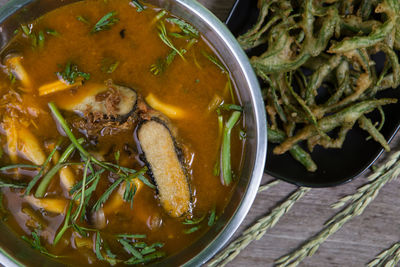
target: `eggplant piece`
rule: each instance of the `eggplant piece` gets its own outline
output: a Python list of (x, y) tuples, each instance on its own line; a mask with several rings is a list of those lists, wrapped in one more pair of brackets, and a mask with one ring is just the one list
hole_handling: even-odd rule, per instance
[(136, 106), (137, 98), (137, 94), (134, 90), (127, 87), (116, 85), (109, 81), (107, 81), (104, 85), (100, 84), (91, 84), (80, 89), (84, 89), (84, 95), (78, 93), (77, 100), (70, 101), (70, 104), (63, 107), (63, 109), (73, 111), (83, 116), (89, 113), (101, 114), (109, 119), (114, 118), (118, 120), (125, 120), (133, 112)]
[(142, 122), (137, 133), (139, 142), (147, 163), (157, 187), (161, 205), (168, 214), (173, 217), (179, 217), (189, 211), (190, 207), (190, 190), (186, 175), (178, 155), (174, 140), (168, 127), (158, 119), (152, 118), (153, 119)]

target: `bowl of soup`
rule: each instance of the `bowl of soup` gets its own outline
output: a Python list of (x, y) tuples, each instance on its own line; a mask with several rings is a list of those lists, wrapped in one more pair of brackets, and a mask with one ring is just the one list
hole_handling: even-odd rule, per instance
[(0, 9), (1, 37), (0, 96), (0, 157), (1, 187), (0, 261), (4, 266), (26, 265), (30, 266), (99, 265), (200, 265), (212, 257), (232, 235), (246, 215), (254, 199), (262, 176), (266, 152), (266, 120), (259, 85), (245, 54), (225, 26), (206, 9), (194, 1), (178, 0), (131, 1), (115, 0), (56, 1), (52, 0), (16, 0), (8, 3)]

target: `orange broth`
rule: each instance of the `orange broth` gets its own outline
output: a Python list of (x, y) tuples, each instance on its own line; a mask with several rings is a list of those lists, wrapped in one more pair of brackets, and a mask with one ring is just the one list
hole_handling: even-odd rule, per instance
[[(62, 7), (50, 12), (28, 25), (34, 34), (51, 29), (57, 32), (57, 36), (45, 33), (43, 47), (32, 48), (32, 39), (20, 30), (7, 48), (7, 53), (19, 54), (21, 63), (32, 83), (29, 89), (16, 76), (15, 81), (9, 81), (10, 68), (4, 63), (0, 76), (0, 92), (2, 99), (0, 103), (1, 133), (1, 142), (3, 149), (2, 166), (13, 163), (9, 156), (6, 117), (10, 117), (28, 129), (39, 141), (47, 157), (60, 137), (65, 135), (57, 125), (48, 107), (48, 103), (52, 101), (58, 106), (68, 105), (71, 101), (79, 101), (82, 91), (91, 83), (101, 84), (110, 79), (116, 84), (131, 88), (144, 98), (151, 93), (162, 102), (180, 108), (186, 114), (181, 118), (169, 118), (176, 131), (176, 142), (184, 147), (184, 159), (191, 191), (191, 211), (180, 218), (171, 218), (160, 205), (156, 190), (144, 185), (135, 195), (132, 206), (126, 202), (106, 216), (106, 225), (100, 232), (114, 254), (125, 260), (130, 257), (112, 237), (115, 234), (144, 234), (147, 238), (138, 240), (151, 244), (158, 241), (165, 245), (158, 250), (165, 252), (166, 256), (177, 253), (195, 241), (209, 229), (208, 221), (214, 206), (217, 217), (222, 213), (230, 198), (235, 186), (235, 182), (228, 186), (222, 184), (222, 175), (215, 176), (214, 167), (220, 156), (221, 141), (216, 110), (209, 110), (210, 102), (218, 95), (224, 103), (233, 103), (228, 88), (229, 75), (204, 56), (204, 52), (219, 58), (201, 34), (195, 43), (183, 54), (184, 60), (178, 54), (162, 73), (155, 75), (150, 71), (150, 66), (167, 55), (171, 50), (160, 38), (155, 17), (162, 9), (146, 4), (143, 12), (138, 12), (132, 4), (124, 0), (113, 0), (105, 1), (87, 0)], [(100, 261), (95, 252), (96, 234), (88, 231), (88, 245), (79, 247), (75, 240), (82, 237), (70, 227), (57, 244), (53, 246), (53, 240), (64, 223), (67, 207), (61, 215), (33, 205), (24, 198), (24, 190), (2, 188), (3, 200), (8, 224), (19, 236), (23, 235), (31, 239), (31, 233), (41, 224), (39, 235), (42, 244), (49, 253), (66, 256), (59, 260), (71, 264), (108, 264), (107, 261)], [(119, 164), (137, 170), (143, 167), (144, 163), (140, 158), (140, 150), (134, 129), (127, 129), (114, 134), (99, 136), (96, 142), (86, 141), (84, 146), (88, 151), (105, 152), (105, 161), (115, 162), (115, 152), (120, 152)], [(59, 78), (56, 73), (62, 71), (67, 62), (74, 62), (84, 73), (90, 73), (90, 77), (83, 86), (42, 96), (38, 95), (38, 88)], [(231, 149), (232, 167), (234, 173), (239, 174), (244, 141), (239, 139), (239, 130), (244, 127), (242, 120), (232, 131)], [(59, 176), (55, 175), (48, 188), (45, 198), (60, 197), (70, 201), (71, 196), (67, 190), (61, 186)], [(97, 21), (110, 11), (115, 11), (118, 21), (108, 29), (91, 34), (90, 30)], [(30, 169), (3, 171), (3, 177), (28, 183), (39, 171)], [(92, 197), (91, 206), (114, 181), (110, 176), (103, 175)], [(111, 74), (101, 70), (106, 60), (119, 63), (117, 67)], [(181, 48), (186, 47), (190, 39), (170, 37), (175, 46)], [(61, 110), (62, 114), (71, 125), (78, 115)], [(167, 31), (181, 33), (178, 26), (165, 21)], [(83, 176), (83, 169), (73, 165), (78, 182)], [(65, 137), (58, 152), (60, 155), (71, 142)], [(194, 220), (202, 217), (204, 221), (194, 225), (184, 224), (185, 219)], [(19, 150), (16, 163), (33, 164), (22, 157)], [(89, 220), (78, 221), (81, 226), (95, 228)], [(79, 153), (75, 152), (69, 161), (74, 162), (80, 161)], [(73, 126), (73, 133), (78, 137), (86, 137)], [(223, 110), (224, 121), (228, 120), (230, 112)], [(190, 233), (186, 232), (197, 225), (199, 229)], [(84, 17), (88, 24), (78, 20), (78, 16)], [(161, 20), (173, 17), (168, 12)], [(34, 218), (25, 212), (33, 210)], [(109, 200), (104, 203), (104, 207), (108, 205)], [(55, 164), (51, 161), (48, 168)], [(151, 179), (146, 173), (146, 178)]]

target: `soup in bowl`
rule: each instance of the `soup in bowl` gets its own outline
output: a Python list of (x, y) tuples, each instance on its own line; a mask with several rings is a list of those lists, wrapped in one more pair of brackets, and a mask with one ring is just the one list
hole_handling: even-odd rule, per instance
[(243, 52), (221, 23), (201, 6), (190, 1), (127, 1), (123, 0), (12, 2), (3, 9), (3, 21), (0, 83), (1, 162), (2, 231), (9, 229), (0, 239), (5, 265), (12, 260), (29, 265), (64, 264), (70, 265), (201, 264), (214, 254), (232, 234), (246, 214), (254, 198), (261, 178), (266, 149), (265, 117), (257, 81)]

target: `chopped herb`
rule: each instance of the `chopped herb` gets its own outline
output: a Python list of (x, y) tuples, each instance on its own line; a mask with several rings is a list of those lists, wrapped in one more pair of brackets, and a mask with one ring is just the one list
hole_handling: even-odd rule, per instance
[(44, 33), (43, 31), (39, 31), (38, 37), (37, 38), (38, 46), (39, 48), (43, 48), (44, 47), (44, 43), (45, 39)]
[(29, 37), (30, 37), (31, 33), (31, 27), (30, 27), (26, 25), (21, 25), (21, 30), (22, 28), (23, 33)]
[(213, 175), (216, 176), (220, 176), (220, 160), (217, 160), (214, 165), (213, 170)]
[(142, 12), (144, 10), (144, 6), (138, 1), (140, 0), (131, 0), (131, 4), (135, 7), (136, 7), (136, 11), (138, 12)]
[(158, 21), (162, 18), (167, 14), (167, 11), (165, 10), (163, 10), (159, 12), (154, 19), (153, 22), (154, 23)]
[(23, 183), (19, 183), (15, 181), (16, 182), (12, 181), (14, 182), (8, 182), (0, 181), (0, 188), (7, 187), (7, 188), (22, 189), (27, 187), (27, 184)]
[(117, 179), (114, 183), (110, 185), (107, 189), (100, 197), (95, 204), (92, 209), (93, 212), (98, 211), (105, 202), (106, 202), (113, 192), (125, 179), (124, 177)]
[(210, 226), (210, 228), (213, 224), (214, 225), (216, 217), (216, 208), (214, 204), (213, 210), (212, 208), (211, 212), (208, 222), (208, 226)]
[(89, 80), (90, 78), (90, 74), (88, 73), (82, 72), (78, 70), (78, 66), (75, 64), (69, 61), (65, 66), (63, 72), (57, 72), (56, 74), (66, 82), (69, 84), (71, 84), (75, 83), (76, 79), (79, 77), (83, 78), (85, 80)]
[(19, 29), (15, 29), (17, 30), (14, 30), (13, 34), (14, 32), (14, 35), (17, 35), (19, 33)]
[(197, 79), (196, 78), (195, 83), (199, 83), (200, 81), (201, 80)]
[(195, 219), (184, 219), (186, 220), (182, 223), (186, 225), (191, 225), (198, 224), (203, 221), (206, 216), (206, 215), (205, 213), (202, 217)]
[[(35, 193), (35, 197), (39, 198), (43, 197), (46, 191), (48, 186), (53, 178), (63, 166), (70, 156), (75, 150), (75, 147), (71, 143), (65, 150), (61, 156), (56, 164), (48, 171), (39, 184)], [(83, 143), (83, 139), (82, 138), (78, 140), (79, 143)]]
[(151, 261), (164, 257), (166, 255), (165, 252), (159, 251), (158, 251), (151, 254), (147, 255), (142, 259), (138, 259), (134, 258), (134, 257), (124, 262), (125, 264), (130, 265), (144, 264)]
[(119, 238), (134, 239), (141, 239), (146, 238), (146, 235), (144, 234), (119, 234), (115, 236)]
[(29, 195), (31, 190), (36, 184), (41, 177), (50, 161), (52, 160), (53, 156), (57, 150), (60, 144), (61, 144), (61, 140), (60, 140), (52, 151), (47, 158), (41, 167), (39, 172), (38, 173), (29, 183), (26, 189), (25, 194), (25, 195)]
[(9, 165), (1, 167), (0, 166), (0, 171), (4, 171), (12, 169), (25, 168), (31, 168), (36, 169), (34, 168), (38, 168), (41, 166), (26, 164), (12, 164), (14, 165)]
[(28, 242), (32, 247), (33, 248), (40, 251), (41, 253), (54, 258), (59, 258), (60, 256), (55, 255), (48, 252), (46, 248), (43, 246), (42, 245), (40, 239), (40, 235), (37, 229), (36, 229), (30, 234), (32, 235), (32, 239), (29, 238), (25, 236), (20, 237), (25, 241)]
[(130, 181), (126, 181), (126, 186), (125, 191), (123, 197), (124, 201), (129, 202), (130, 204), (131, 210), (133, 207), (133, 203), (134, 197), (136, 193), (137, 189), (136, 185)]
[(101, 244), (102, 240), (100, 234), (100, 232), (98, 231), (96, 232), (95, 249), (95, 253), (98, 259), (101, 260), (105, 260), (101, 252)]
[(90, 163), (90, 158), (88, 158), (85, 164), (83, 177), (82, 181), (81, 194), (80, 192), (81, 197), (78, 208), (75, 212), (73, 218), (74, 221), (76, 221), (79, 215), (82, 211), (83, 207), (85, 203), (85, 197), (86, 183), (88, 170)]
[(223, 72), (227, 73), (227, 70), (220, 60), (216, 57), (214, 55), (210, 54), (204, 50), (203, 49), (202, 53), (205, 57), (215, 65)]
[[(158, 75), (164, 72), (167, 67), (171, 64), (177, 54), (175, 50), (171, 50), (165, 59), (158, 59), (156, 63), (151, 65), (150, 67), (150, 71), (155, 75)], [(183, 49), (182, 52), (183, 53), (184, 53)]]
[(9, 75), (9, 79), (12, 85), (13, 84), (16, 82), (16, 77), (10, 70)]
[(115, 11), (111, 11), (102, 17), (95, 25), (91, 31), (91, 33), (96, 33), (101, 31), (110, 29), (111, 27), (112, 26), (118, 22), (119, 22), (119, 18), (115, 17), (117, 14), (117, 12)]
[(120, 156), (120, 151), (119, 150), (115, 152), (114, 155), (115, 160), (117, 163), (118, 164), (119, 164)]
[(118, 61), (116, 61), (110, 58), (104, 58), (102, 61), (102, 65), (101, 69), (103, 73), (111, 74), (112, 73), (116, 70), (119, 65), (120, 62)]
[(77, 16), (76, 19), (81, 22), (85, 24), (90, 25), (90, 22), (82, 16)]
[(135, 257), (139, 259), (143, 259), (143, 258), (142, 254), (131, 245), (128, 240), (122, 239), (117, 240), (121, 243), (126, 251)]
[(183, 59), (184, 59), (183, 54), (181, 51), (176, 48), (172, 42), (168, 37), (167, 31), (165, 25), (163, 21), (160, 21), (159, 25), (158, 26), (159, 34), (158, 34), (160, 38), (166, 45), (172, 49)]
[(184, 230), (183, 233), (188, 234), (190, 234), (199, 230), (201, 227), (200, 225), (196, 226), (195, 226), (191, 228), (187, 229)]
[(61, 36), (60, 35), (56, 30), (52, 29), (47, 29), (45, 30), (46, 34), (51, 35), (57, 37)]
[(199, 32), (191, 25), (180, 19), (176, 18), (167, 18), (166, 20), (171, 23), (176, 24), (182, 31), (185, 35), (195, 38), (198, 38), (199, 34)]
[(218, 109), (228, 111), (243, 111), (243, 108), (241, 106), (233, 104), (223, 104), (219, 106)]

